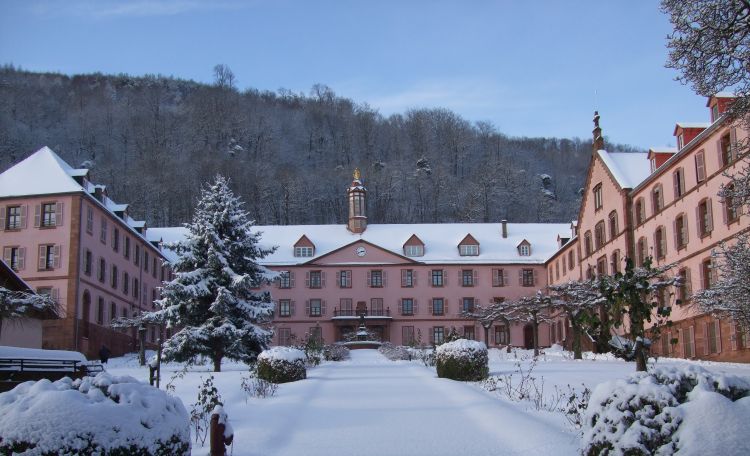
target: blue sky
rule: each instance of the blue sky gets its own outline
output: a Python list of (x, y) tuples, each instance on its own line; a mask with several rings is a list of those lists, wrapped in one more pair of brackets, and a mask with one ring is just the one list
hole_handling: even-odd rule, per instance
[(0, 63), (10, 63), (32, 71), (55, 71), (70, 74), (100, 71), (104, 73), (159, 74), (210, 82), (215, 63), (229, 64), (240, 88), (285, 89), (307, 93), (315, 82), (329, 85), (336, 93), (370, 105), (385, 115), (423, 107), (446, 107), (473, 121), (490, 121), (503, 133), (514, 136), (590, 137), (594, 109), (601, 111), (603, 132), (610, 140), (639, 146), (674, 145), (673, 128), (676, 121), (708, 121), (705, 100), (674, 80), (676, 73), (663, 67), (667, 54), (665, 43), (671, 26), (656, 1), (423, 1), (411, 0), (325, 1), (143, 0), (128, 2), (100, 1), (0, 1)]

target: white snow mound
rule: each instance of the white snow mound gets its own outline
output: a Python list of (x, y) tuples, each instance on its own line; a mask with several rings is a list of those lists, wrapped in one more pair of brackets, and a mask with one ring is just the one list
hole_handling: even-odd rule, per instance
[(262, 352), (258, 357), (259, 361), (261, 359), (269, 361), (286, 361), (292, 363), (299, 361), (306, 361), (306, 356), (304, 351), (291, 347), (276, 346)]

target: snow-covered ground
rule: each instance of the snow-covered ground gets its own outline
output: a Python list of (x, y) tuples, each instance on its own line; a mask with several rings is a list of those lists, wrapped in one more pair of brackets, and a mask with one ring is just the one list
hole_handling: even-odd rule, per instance
[[(353, 350), (351, 360), (340, 362), (324, 362), (321, 366), (309, 369), (307, 380), (280, 385), (275, 396), (267, 398), (247, 398), (240, 386), (242, 376), (248, 376), (244, 364), (224, 363), (222, 373), (211, 373), (209, 366), (192, 368), (183, 378), (174, 381), (176, 394), (188, 409), (196, 401), (199, 383), (209, 375), (213, 375), (235, 433), (233, 455), (320, 455), (340, 454), (363, 455), (401, 454), (420, 455), (465, 454), (480, 455), (543, 454), (578, 455), (579, 435), (560, 412), (538, 411), (531, 401), (513, 402), (497, 391), (491, 393), (475, 383), (462, 383), (436, 378), (435, 370), (415, 361), (389, 361), (375, 350)], [(568, 385), (579, 389), (584, 385), (590, 388), (601, 382), (624, 377), (634, 371), (634, 364), (599, 355), (575, 362), (569, 352), (547, 350), (533, 365), (532, 374), (539, 385), (543, 377), (545, 396), (553, 397), (556, 386), (566, 390)], [(493, 348), (490, 352), (490, 375), (520, 379), (519, 368), (527, 373), (532, 365), (531, 351), (519, 350), (509, 354)], [(107, 369), (113, 374), (128, 375), (147, 380), (149, 370), (138, 366), (135, 356), (111, 360)], [(712, 371), (750, 376), (750, 366), (741, 364), (694, 362), (669, 359), (657, 363), (673, 365), (698, 364)], [(165, 384), (180, 365), (168, 365), (163, 375)], [(209, 449), (194, 444), (193, 455), (207, 455)]]

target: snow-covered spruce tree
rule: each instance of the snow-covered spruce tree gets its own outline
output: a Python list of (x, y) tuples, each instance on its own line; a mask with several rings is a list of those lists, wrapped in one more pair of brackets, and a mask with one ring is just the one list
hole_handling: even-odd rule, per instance
[(563, 314), (567, 317), (572, 329), (572, 346), (574, 353), (574, 359), (582, 359), (582, 352), (581, 339), (582, 335), (587, 328), (599, 324), (599, 318), (598, 313), (600, 306), (606, 302), (595, 281), (570, 281), (556, 285), (549, 286), (554, 309), (551, 313), (555, 316)]
[(750, 240), (747, 234), (742, 234), (737, 237), (736, 243), (730, 245), (723, 242), (717, 251), (711, 253), (719, 273), (719, 280), (709, 288), (700, 291), (694, 294), (694, 303), (704, 312), (708, 312), (723, 317), (729, 317), (739, 325), (745, 331), (750, 330), (750, 301), (748, 297), (750, 293)]
[(188, 230), (186, 239), (168, 246), (177, 253), (178, 258), (172, 266), (175, 273), (175, 280), (165, 283), (156, 318), (179, 330), (164, 344), (163, 355), (165, 360), (191, 361), (200, 354), (212, 359), (215, 373), (220, 371), (223, 357), (252, 363), (269, 342), (273, 332), (267, 327), (274, 309), (268, 292), (259, 293), (256, 289), (265, 281), (273, 280), (277, 274), (256, 263), (272, 251), (259, 248), (260, 233), (253, 232), (253, 224), (238, 197), (233, 194), (225, 177), (217, 176), (215, 182), (203, 188), (192, 222), (185, 225)]
[[(631, 259), (627, 257), (624, 272), (618, 272), (613, 276), (604, 276), (599, 280), (600, 290), (609, 305), (611, 319), (615, 327), (623, 325), (627, 316), (628, 327), (627, 331), (634, 340), (646, 340), (646, 324), (651, 323), (649, 330), (654, 337), (659, 337), (661, 327), (671, 324), (669, 320), (671, 309), (666, 302), (659, 304), (658, 295), (663, 290), (680, 285), (682, 277), (667, 277), (666, 272), (673, 268), (674, 264), (653, 268), (651, 262), (651, 257), (647, 257), (641, 267), (635, 267)], [(635, 351), (636, 371), (646, 371), (647, 354), (643, 344), (635, 344)]]

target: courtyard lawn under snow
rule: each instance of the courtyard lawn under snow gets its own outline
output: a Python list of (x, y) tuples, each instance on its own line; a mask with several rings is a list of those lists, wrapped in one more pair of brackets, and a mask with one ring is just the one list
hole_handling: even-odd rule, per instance
[[(183, 378), (174, 380), (175, 392), (189, 411), (197, 397), (198, 384), (212, 374), (235, 432), (233, 455), (321, 455), (340, 454), (363, 455), (404, 454), (419, 455), (466, 454), (476, 455), (535, 454), (578, 455), (580, 436), (562, 413), (538, 410), (532, 401), (512, 401), (498, 390), (490, 393), (478, 383), (463, 383), (437, 378), (435, 370), (415, 361), (390, 361), (374, 350), (353, 350), (349, 361), (326, 362), (308, 371), (306, 380), (280, 385), (275, 396), (266, 398), (248, 398), (240, 386), (241, 378), (248, 375), (244, 364), (225, 363), (221, 373), (211, 373), (208, 366), (192, 368)], [(549, 401), (569, 385), (579, 390), (585, 385), (592, 389), (600, 382), (623, 378), (634, 371), (634, 364), (598, 355), (574, 362), (570, 353), (550, 348), (533, 363), (530, 351), (516, 350), (511, 353), (493, 349), (489, 352), (491, 376), (510, 376), (515, 381), (520, 381), (522, 371), (534, 377), (538, 385), (544, 384), (544, 395)], [(750, 376), (750, 366), (738, 364), (695, 362), (668, 359), (658, 361), (657, 365), (675, 365), (698, 364), (712, 371)], [(110, 360), (108, 371), (117, 375), (128, 375), (147, 380), (148, 369), (138, 367), (135, 356)], [(170, 365), (164, 369), (162, 388), (182, 366)], [(194, 443), (193, 455), (208, 455), (207, 440), (204, 447)]]

